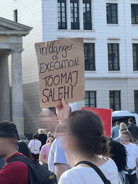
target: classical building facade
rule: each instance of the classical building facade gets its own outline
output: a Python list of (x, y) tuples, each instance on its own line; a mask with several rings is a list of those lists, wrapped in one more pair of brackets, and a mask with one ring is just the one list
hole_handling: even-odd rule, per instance
[[(24, 109), (25, 131), (26, 134), (32, 134), (38, 130), (37, 117), (41, 110), (39, 104), (39, 92), (38, 71), (37, 60), (34, 48), (34, 43), (44, 41), (48, 41), (58, 39), (74, 37), (84, 37), (85, 69), (85, 89), (86, 93), (85, 97), (85, 101), (77, 102), (77, 109), (79, 109), (83, 106), (89, 106), (103, 108), (111, 108), (114, 110), (125, 110), (138, 112), (138, 23), (137, 19), (138, 15), (138, 0), (66, 0), (30, 0), (26, 1), (22, 0), (11, 0), (7, 1), (1, 0), (0, 13), (2, 17), (33, 27), (33, 29), (29, 35), (23, 39), (25, 51), (22, 53), (23, 69), (23, 81), (24, 103)], [(9, 62), (9, 71), (11, 71), (11, 67)]]
[[(33, 28), (11, 21), (0, 17), (0, 121), (8, 120), (10, 121), (12, 120), (16, 125), (18, 129), (19, 133), (22, 138), (24, 137), (24, 120), (23, 99), (23, 92), (22, 73), (22, 65), (21, 54), (23, 50), (23, 46), (22, 37), (28, 35), (30, 31)], [(12, 86), (11, 89), (11, 96), (10, 93), (9, 79), (8, 62), (8, 58), (10, 54), (11, 56), (11, 66), (12, 64), (11, 71)]]

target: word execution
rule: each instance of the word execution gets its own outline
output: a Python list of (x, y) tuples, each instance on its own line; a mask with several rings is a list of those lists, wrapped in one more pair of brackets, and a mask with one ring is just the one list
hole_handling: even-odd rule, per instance
[(54, 41), (38, 43), (35, 44), (36, 53), (38, 61), (39, 77), (39, 82), (40, 88), (39, 86), (40, 104), (41, 108), (46, 108), (52, 106), (60, 105), (61, 98), (63, 97), (66, 101), (68, 103), (79, 101), (84, 99), (84, 60), (83, 43), (83, 39), (81, 38), (72, 38), (68, 39), (63, 39)]
[(79, 57), (73, 59), (67, 60), (69, 59), (63, 60), (61, 62), (57, 60), (56, 62), (52, 62), (45, 64), (47, 63), (40, 63), (40, 73), (44, 73), (48, 71), (49, 72), (56, 70), (69, 68), (77, 66), (81, 63), (78, 62), (80, 62)]

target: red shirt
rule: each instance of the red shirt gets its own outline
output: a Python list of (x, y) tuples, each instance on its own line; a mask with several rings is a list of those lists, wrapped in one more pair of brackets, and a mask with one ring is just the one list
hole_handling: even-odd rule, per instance
[[(28, 168), (26, 164), (19, 161), (16, 161), (11, 163), (7, 165), (5, 165), (2, 169), (1, 171), (0, 169), (0, 184), (29, 184), (28, 177)], [(24, 155), (20, 153), (16, 153), (6, 160), (6, 164), (14, 155), (19, 155), (23, 156)]]

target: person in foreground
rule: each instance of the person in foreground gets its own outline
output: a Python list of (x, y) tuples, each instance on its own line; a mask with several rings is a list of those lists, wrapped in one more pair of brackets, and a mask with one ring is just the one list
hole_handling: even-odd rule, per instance
[(116, 141), (112, 141), (109, 143), (110, 149), (110, 153), (111, 157), (117, 166), (118, 170), (119, 177), (120, 183), (121, 184), (127, 184), (126, 181), (127, 183), (124, 171), (126, 169), (127, 165), (127, 153), (125, 148), (124, 145), (123, 145), (120, 143)]
[(23, 156), (23, 154), (19, 153), (18, 154), (17, 147), (19, 137), (15, 124), (6, 121), (4, 122), (0, 122), (0, 157), (2, 157), (4, 158), (6, 163), (0, 171), (0, 184), (29, 184), (28, 181), (28, 168), (26, 164), (19, 161), (16, 161), (12, 163), (7, 164), (10, 160), (12, 158), (17, 155)]
[[(57, 132), (57, 130), (59, 126), (59, 122), (57, 118), (56, 109), (55, 107), (51, 107), (41, 112), (38, 119), (39, 124), (40, 128), (44, 129), (47, 132), (51, 132), (51, 133), (55, 140), (54, 141), (52, 144), (49, 154), (48, 159), (48, 166), (49, 170), (55, 173), (57, 177), (57, 179), (58, 181), (60, 177), (66, 170), (70, 169), (70, 167), (67, 161), (66, 156), (64, 151), (59, 145), (56, 138)], [(67, 114), (65, 113), (63, 114), (65, 115)], [(60, 109), (59, 111), (61, 112)], [(63, 115), (61, 116), (64, 117)]]
[[(61, 111), (61, 107), (57, 108), (57, 114), (59, 118), (61, 130), (60, 133), (60, 137), (62, 134), (62, 143), (60, 146), (68, 153), (73, 155), (75, 163), (76, 166), (69, 170), (63, 173), (61, 177), (60, 176), (59, 184), (95, 184), (103, 184), (104, 182), (96, 171), (88, 165), (86, 164), (92, 163), (98, 167), (102, 172), (108, 180), (110, 180), (111, 184), (117, 184), (119, 183), (118, 178), (118, 173), (117, 168), (114, 162), (114, 161), (109, 158), (109, 147), (107, 142), (108, 142), (107, 138), (103, 135), (103, 126), (99, 116), (90, 111), (84, 110), (76, 111), (71, 113), (67, 119), (61, 124), (61, 120), (62, 122), (64, 121), (60, 119), (61, 118), (64, 113), (65, 115), (64, 109), (66, 112), (66, 105), (64, 99), (62, 99), (62, 109)], [(88, 163), (80, 163), (84, 161)]]
[(138, 149), (137, 145), (135, 145), (133, 140), (132, 137), (131, 133), (128, 131), (124, 131), (122, 132), (121, 141), (126, 148), (127, 152), (127, 167), (125, 171), (126, 176), (129, 181), (130, 184), (138, 184), (138, 181), (136, 173), (136, 166), (138, 166)]

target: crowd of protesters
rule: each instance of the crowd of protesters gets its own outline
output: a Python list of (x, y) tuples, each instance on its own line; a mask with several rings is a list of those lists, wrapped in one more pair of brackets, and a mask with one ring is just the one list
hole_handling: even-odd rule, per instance
[[(40, 184), (41, 178), (45, 178), (45, 184), (90, 184), (102, 184), (106, 183), (117, 184), (138, 184), (137, 174), (138, 156), (138, 149), (137, 145), (138, 141), (138, 128), (134, 123), (133, 119), (128, 119), (129, 126), (122, 122), (116, 122), (116, 126), (112, 128), (111, 132), (112, 136), (110, 139), (105, 136), (102, 122), (98, 115), (90, 111), (84, 110), (78, 110), (69, 113), (69, 106), (65, 102), (63, 98), (61, 101), (62, 106), (52, 107), (42, 111), (39, 115), (38, 122), (41, 129), (38, 130), (38, 134), (34, 134), (31, 140), (27, 143), (19, 139), (17, 128), (13, 123), (6, 121), (0, 122), (0, 184)], [(37, 177), (35, 171), (32, 175), (32, 169), (30, 173), (30, 163), (33, 163), (39, 173), (42, 172), (41, 177)], [(44, 174), (50, 172), (51, 173), (46, 179)], [(32, 176), (35, 177), (32, 183)]]

